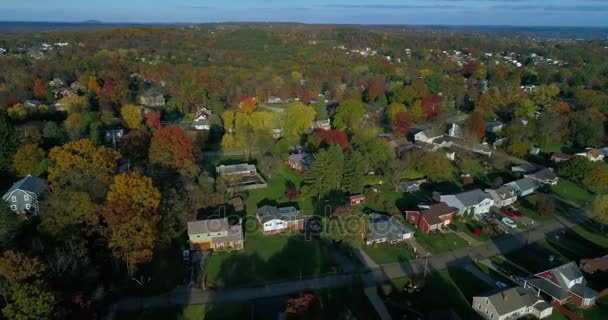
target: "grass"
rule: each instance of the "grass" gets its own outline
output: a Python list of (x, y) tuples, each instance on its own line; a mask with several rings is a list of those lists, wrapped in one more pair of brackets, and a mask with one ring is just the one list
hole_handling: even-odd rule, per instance
[(457, 218), (457, 219), (453, 221), (453, 224), (458, 227), (461, 231), (465, 233), (472, 238), (481, 241), (485, 241), (491, 238), (483, 233), (481, 233), (478, 235), (474, 233), (475, 228), (481, 230), (484, 225), (483, 223), (472, 219), (469, 219), (465, 221)]
[(450, 251), (464, 247), (468, 246), (468, 242), (453, 233), (442, 233), (428, 234), (416, 231), (415, 236), (418, 242), (424, 245), (428, 248), (434, 253), (440, 253)]
[(175, 307), (153, 308), (145, 309), (141, 311), (123, 312), (117, 314), (115, 319), (120, 320), (160, 320), (169, 319), (192, 320), (204, 320), (227, 319), (241, 319), (246, 318), (249, 314), (249, 308), (248, 304), (230, 303), (227, 304), (188, 305), (183, 307)]
[(593, 201), (593, 196), (590, 192), (574, 183), (566, 179), (560, 178), (557, 185), (551, 187), (551, 191), (557, 196), (572, 202), (580, 206), (585, 206), (589, 204)]
[(591, 226), (587, 225), (579, 225), (571, 229), (580, 236), (589, 241), (599, 246), (608, 247), (608, 236), (606, 236), (606, 231), (602, 231), (598, 226)]
[(517, 207), (520, 212), (527, 217), (532, 219), (536, 221), (544, 221), (552, 219), (552, 215), (545, 215), (539, 214), (536, 210), (536, 205), (539, 196), (535, 193), (524, 198), (519, 198)]
[[(570, 261), (548, 243), (545, 241), (540, 241), (515, 251), (505, 254), (505, 257), (514, 263), (528, 270), (533, 273), (541, 272), (564, 264)], [(549, 261), (550, 254), (554, 257), (554, 261)]]
[[(416, 309), (425, 314), (433, 311), (454, 309), (460, 315), (462, 319), (469, 319), (476, 318), (476, 314), (471, 307), (472, 297), (480, 294), (492, 288), (464, 269), (455, 268), (437, 272), (432, 274), (426, 279), (426, 283), (421, 292), (411, 294), (401, 293), (396, 302), (409, 303)], [(399, 290), (409, 279), (397, 283), (402, 286), (395, 288)]]
[(386, 244), (382, 244), (371, 246), (365, 246), (362, 248), (364, 252), (374, 260), (378, 264), (384, 264), (405, 261), (410, 260), (414, 258), (411, 247), (405, 243), (399, 243), (394, 245)]
[(589, 309), (582, 309), (575, 306), (569, 303), (566, 307), (581, 317), (586, 320), (602, 320), (608, 318), (608, 296), (604, 296), (604, 297), (596, 301), (596, 305)]
[(254, 285), (282, 279), (310, 276), (339, 271), (327, 246), (319, 240), (306, 240), (300, 235), (280, 235), (266, 236), (256, 231), (247, 235), (244, 250), (237, 252), (218, 252), (212, 254), (203, 272), (208, 284), (219, 287), (234, 287)]

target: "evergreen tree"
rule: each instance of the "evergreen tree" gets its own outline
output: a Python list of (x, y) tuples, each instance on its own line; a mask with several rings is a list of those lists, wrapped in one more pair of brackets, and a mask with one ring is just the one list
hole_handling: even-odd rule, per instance
[(344, 166), (343, 185), (344, 190), (351, 194), (358, 194), (362, 193), (365, 185), (364, 179), (366, 172), (367, 164), (365, 163), (365, 159), (361, 153), (357, 152), (353, 152), (346, 157)]
[(316, 120), (324, 120), (329, 119), (329, 117), (327, 111), (325, 99), (324, 97), (319, 97), (316, 101), (314, 107), (316, 114)]
[(14, 128), (8, 121), (8, 120), (4, 114), (0, 114), (0, 176), (6, 176), (9, 172), (11, 165), (13, 155), (17, 148), (18, 143)]

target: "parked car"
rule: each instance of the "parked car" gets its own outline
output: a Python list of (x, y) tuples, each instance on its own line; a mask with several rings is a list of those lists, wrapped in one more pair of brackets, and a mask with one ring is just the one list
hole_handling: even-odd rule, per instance
[(509, 218), (505, 217), (500, 221), (504, 224), (509, 227), (516, 230), (517, 226), (513, 220)]
[(522, 214), (516, 211), (510, 210), (507, 210), (503, 211), (503, 213), (504, 215), (510, 218), (518, 218), (523, 216)]
[(461, 232), (460, 227), (459, 229), (456, 225), (452, 224), (451, 224), (447, 226), (449, 227), (449, 228), (456, 232)]

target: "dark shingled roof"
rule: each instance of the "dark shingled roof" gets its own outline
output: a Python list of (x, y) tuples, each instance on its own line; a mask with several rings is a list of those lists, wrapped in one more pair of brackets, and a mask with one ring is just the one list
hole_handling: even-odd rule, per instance
[(424, 219), (428, 224), (433, 225), (442, 223), (440, 217), (451, 213), (455, 213), (454, 209), (449, 207), (446, 203), (438, 203), (434, 204), (425, 206), (420, 206), (421, 211), (420, 211)]
[(274, 219), (285, 221), (295, 221), (302, 220), (303, 216), (302, 212), (294, 207), (287, 207), (279, 208), (272, 206), (266, 205), (261, 207), (256, 210), (256, 214), (259, 219), (261, 223), (265, 223)]
[(38, 195), (46, 190), (46, 180), (42, 179), (28, 175), (24, 178), (14, 183), (11, 187), (6, 194), (10, 194), (12, 192), (16, 190), (21, 190), (28, 191), (34, 193)]

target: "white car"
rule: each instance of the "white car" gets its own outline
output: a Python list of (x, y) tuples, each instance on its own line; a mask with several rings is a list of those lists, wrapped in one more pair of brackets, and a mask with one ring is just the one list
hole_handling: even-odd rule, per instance
[(516, 230), (517, 226), (513, 220), (509, 218), (505, 217), (501, 219), (502, 223), (509, 227)]

